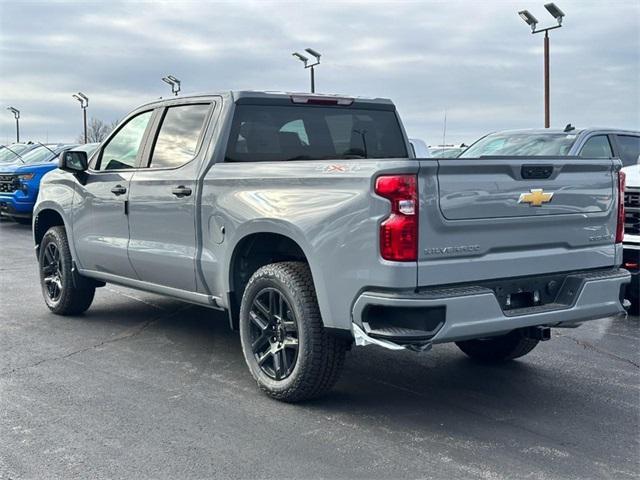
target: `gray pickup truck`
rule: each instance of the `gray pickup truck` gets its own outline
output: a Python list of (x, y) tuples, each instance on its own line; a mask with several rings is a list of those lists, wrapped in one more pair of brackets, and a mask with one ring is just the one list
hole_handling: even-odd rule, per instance
[(624, 313), (620, 294), (630, 275), (618, 266), (622, 263), (623, 209), (619, 160), (558, 157), (469, 158), (440, 160), (415, 158), (393, 103), (387, 100), (284, 93), (231, 92), (158, 101), (142, 106), (127, 116), (89, 159), (84, 152), (69, 151), (60, 158), (60, 169), (45, 175), (34, 214), (33, 230), (45, 303), (55, 314), (80, 314), (91, 305), (96, 288), (110, 282), (228, 311), (230, 326), (239, 329), (242, 348), (249, 369), (261, 389), (274, 398), (292, 402), (314, 397), (330, 389), (337, 379), (350, 346), (374, 344), (391, 349), (428, 350), (434, 343), (455, 342), (466, 355), (485, 361), (501, 361), (523, 356), (550, 335), (550, 327), (575, 327), (581, 322)]

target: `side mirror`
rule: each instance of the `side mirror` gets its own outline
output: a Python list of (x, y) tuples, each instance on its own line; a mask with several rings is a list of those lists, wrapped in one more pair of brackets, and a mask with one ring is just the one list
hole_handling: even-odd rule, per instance
[(86, 152), (82, 151), (77, 151), (69, 150), (61, 154), (59, 158), (58, 167), (62, 170), (75, 174), (83, 172), (87, 170), (88, 166), (88, 160)]

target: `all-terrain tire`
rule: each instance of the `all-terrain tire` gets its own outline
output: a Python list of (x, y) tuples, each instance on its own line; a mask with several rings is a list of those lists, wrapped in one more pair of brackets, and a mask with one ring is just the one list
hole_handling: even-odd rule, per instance
[[(323, 325), (318, 305), (314, 286), (309, 266), (302, 262), (281, 262), (267, 265), (257, 270), (250, 279), (243, 294), (240, 311), (240, 333), (243, 353), (251, 373), (261, 390), (273, 398), (287, 402), (297, 402), (317, 397), (331, 389), (337, 380), (343, 367), (347, 343), (326, 331)], [(252, 334), (252, 310), (255, 317), (255, 300), (269, 291), (274, 291), (282, 297), (289, 307), (287, 315), (295, 318), (297, 342), (297, 357), (291, 371), (285, 378), (276, 379), (269, 375), (258, 363), (257, 355), (252, 346), (256, 341)]]
[(500, 362), (515, 359), (524, 356), (533, 350), (540, 341), (525, 336), (522, 330), (514, 330), (505, 335), (493, 337), (456, 342), (456, 345), (468, 356), (475, 359), (487, 362)]
[[(90, 279), (83, 278), (79, 276), (76, 277), (76, 285), (74, 285), (72, 269), (72, 259), (66, 232), (63, 226), (53, 226), (46, 232), (40, 244), (39, 251), (39, 268), (41, 287), (46, 305), (53, 313), (61, 315), (76, 315), (84, 312), (89, 308), (93, 300), (95, 292), (95, 286)], [(57, 271), (53, 272), (53, 263), (57, 264)]]

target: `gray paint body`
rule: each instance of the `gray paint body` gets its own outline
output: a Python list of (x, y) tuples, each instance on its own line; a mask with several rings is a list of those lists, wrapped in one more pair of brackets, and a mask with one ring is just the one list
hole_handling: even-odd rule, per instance
[[(227, 292), (232, 291), (230, 268), (235, 247), (249, 234), (270, 232), (288, 237), (300, 246), (310, 264), (324, 326), (351, 331), (353, 322), (361, 324), (360, 314), (366, 304), (389, 303), (396, 305), (425, 300), (414, 295), (417, 288), (503, 278), (619, 266), (622, 247), (613, 243), (616, 221), (615, 173), (620, 167), (619, 160), (513, 159), (496, 161), (486, 160), (386, 159), (229, 163), (223, 161), (236, 100), (250, 98), (260, 102), (289, 102), (289, 95), (251, 92), (236, 92), (163, 101), (141, 107), (127, 117), (154, 108), (151, 130), (159, 123), (159, 110), (171, 104), (212, 102), (212, 109), (195, 159), (178, 169), (138, 169), (109, 173), (88, 171), (83, 181), (59, 169), (45, 176), (34, 216), (49, 208), (61, 214), (72, 241), (72, 253), (80, 273), (93, 278), (168, 295), (217, 308), (228, 308)], [(456, 298), (428, 299), (448, 308), (446, 327), (438, 334), (437, 341), (495, 333), (498, 321), (501, 332), (520, 326), (580, 321), (623, 312), (616, 291), (629, 277), (622, 272), (609, 278), (596, 278), (586, 283), (582, 299), (589, 293), (596, 302), (584, 300), (568, 309), (509, 319), (502, 314), (494, 297), (486, 290)], [(373, 193), (375, 178), (384, 173), (418, 174), (419, 195), (419, 262), (388, 262), (379, 256), (379, 226), (389, 213), (389, 202)], [(555, 167), (551, 179), (540, 181), (518, 179), (521, 163), (552, 163)], [(533, 188), (555, 191), (552, 206), (533, 207), (517, 204), (519, 194)], [(170, 190), (177, 185), (189, 186), (195, 191), (190, 197), (176, 198)], [(118, 183), (127, 187), (127, 194), (116, 198), (109, 190)], [(147, 140), (139, 160), (144, 162), (152, 143)], [(361, 101), (391, 105), (388, 101), (378, 99)], [(124, 201), (129, 200), (129, 215), (124, 214)], [(340, 163), (340, 171), (328, 167)], [(448, 248), (470, 246), (471, 250)], [(436, 246), (438, 254), (427, 253)]]

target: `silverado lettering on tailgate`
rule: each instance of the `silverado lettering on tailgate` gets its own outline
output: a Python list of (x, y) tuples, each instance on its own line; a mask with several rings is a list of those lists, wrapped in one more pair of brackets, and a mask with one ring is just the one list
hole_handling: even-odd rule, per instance
[(450, 254), (465, 253), (476, 252), (480, 250), (480, 245), (464, 245), (462, 246), (434, 247), (425, 249), (425, 254), (430, 255), (445, 255)]

